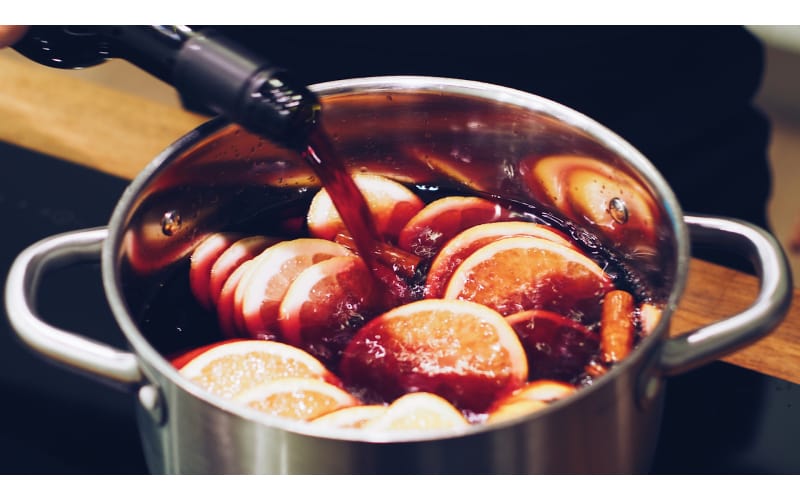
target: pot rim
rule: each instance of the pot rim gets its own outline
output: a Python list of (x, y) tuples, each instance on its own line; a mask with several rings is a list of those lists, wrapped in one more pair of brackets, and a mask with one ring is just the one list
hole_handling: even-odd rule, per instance
[(131, 182), (121, 196), (109, 220), (109, 234), (101, 255), (101, 271), (103, 284), (112, 313), (134, 352), (146, 362), (141, 367), (151, 381), (159, 378), (145, 372), (152, 369), (182, 390), (207, 403), (249, 421), (293, 433), (322, 438), (373, 443), (441, 440), (488, 432), (544, 417), (600, 390), (628, 367), (638, 362), (658, 345), (658, 340), (667, 335), (671, 316), (685, 288), (690, 253), (688, 232), (678, 200), (664, 178), (645, 156), (614, 132), (578, 111), (538, 95), (493, 84), (459, 79), (422, 76), (381, 76), (339, 80), (311, 85), (309, 89), (321, 97), (364, 90), (377, 91), (430, 91), (474, 97), (516, 105), (555, 118), (579, 130), (629, 162), (646, 180), (665, 212), (665, 219), (671, 227), (675, 238), (675, 278), (661, 318), (655, 330), (624, 360), (589, 386), (582, 388), (573, 395), (534, 413), (496, 423), (475, 425), (463, 430), (451, 431), (367, 434), (357, 429), (319, 429), (304, 422), (292, 422), (265, 414), (207, 392), (181, 375), (142, 335), (122, 297), (117, 258), (124, 233), (122, 229), (137, 197), (161, 170), (169, 167), (170, 163), (198, 142), (231, 125), (229, 121), (220, 117), (211, 119), (176, 140), (155, 157)]

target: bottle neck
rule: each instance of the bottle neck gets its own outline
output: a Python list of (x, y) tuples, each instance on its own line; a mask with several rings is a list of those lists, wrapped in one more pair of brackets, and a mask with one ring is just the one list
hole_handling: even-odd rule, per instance
[(186, 42), (201, 35), (187, 26), (49, 26), (31, 26), (25, 37), (16, 43), (13, 48), (27, 57), (39, 63), (52, 67), (63, 69), (78, 69), (100, 64), (109, 59), (118, 58), (128, 61), (169, 84), (173, 84), (173, 69), (178, 53)]
[(171, 85), (174, 85), (175, 75), (175, 63), (182, 48), (189, 39), (200, 35), (188, 27), (184, 26), (98, 26), (94, 28), (109, 45), (109, 58), (119, 58), (124, 59)]

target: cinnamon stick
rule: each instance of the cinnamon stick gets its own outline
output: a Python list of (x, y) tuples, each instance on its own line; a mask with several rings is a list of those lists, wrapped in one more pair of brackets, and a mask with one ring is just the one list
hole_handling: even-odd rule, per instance
[(617, 363), (623, 360), (632, 351), (634, 336), (634, 324), (633, 320), (634, 302), (631, 294), (622, 290), (614, 290), (606, 294), (603, 304), (601, 324), (601, 348), (603, 359), (606, 363)]

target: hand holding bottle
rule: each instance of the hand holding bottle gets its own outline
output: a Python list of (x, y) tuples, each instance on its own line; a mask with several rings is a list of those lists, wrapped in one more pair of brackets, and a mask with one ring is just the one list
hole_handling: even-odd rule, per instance
[(27, 30), (28, 26), (6, 25), (0, 25), (0, 48), (3, 48), (12, 45), (17, 41), (22, 38)]
[(253, 132), (291, 149), (304, 153), (310, 134), (319, 120), (320, 106), (316, 96), (293, 78), (287, 71), (274, 65), (262, 56), (228, 39), (213, 29), (195, 30), (187, 26), (138, 26), (128, 25), (106, 26), (70, 26), (36, 25), (22, 28), (22, 32), (12, 31), (15, 40), (13, 49), (38, 63), (57, 68), (76, 68), (92, 66), (113, 58), (124, 59), (175, 87), (185, 102), (223, 116)]

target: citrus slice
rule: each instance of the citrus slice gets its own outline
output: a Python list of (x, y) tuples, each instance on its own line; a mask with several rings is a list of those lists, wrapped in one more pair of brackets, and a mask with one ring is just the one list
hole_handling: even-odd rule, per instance
[(428, 204), (406, 223), (400, 232), (398, 239), (399, 248), (423, 258), (432, 259), (439, 250), (443, 246), (453, 237), (465, 229), (476, 225), (503, 220), (507, 220), (510, 216), (509, 212), (498, 204), (482, 198), (470, 196), (448, 196), (434, 201)]
[(224, 336), (230, 338), (243, 337), (247, 337), (247, 331), (241, 311), (241, 302), (237, 302), (236, 297), (236, 291), (239, 284), (249, 270), (249, 268), (252, 264), (252, 260), (244, 262), (235, 269), (225, 282), (219, 294), (216, 307), (218, 323)]
[(641, 333), (644, 337), (650, 335), (656, 328), (662, 316), (663, 311), (662, 311), (661, 307), (651, 303), (642, 303), (639, 309), (639, 319), (641, 326)]
[(598, 336), (593, 334), (582, 324), (552, 311), (538, 310), (527, 310), (507, 316), (506, 319), (518, 335), (527, 355), (530, 379), (549, 378), (568, 381), (581, 374), (585, 366), (599, 350)]
[(426, 296), (432, 298), (443, 297), (448, 280), (458, 265), (467, 257), (483, 246), (499, 239), (516, 236), (529, 236), (542, 238), (571, 247), (575, 247), (567, 236), (556, 229), (542, 224), (524, 221), (504, 221), (487, 223), (468, 228), (454, 236), (441, 248), (432, 262), (426, 278)]
[[(490, 186), (496, 183), (496, 170), (489, 164), (477, 166), (470, 155), (463, 157), (454, 151), (448, 151), (448, 154), (443, 154), (429, 148), (424, 148), (416, 145), (408, 148), (408, 154), (424, 164), (429, 176), (432, 172), (438, 177), (444, 177), (465, 187), (478, 191), (488, 191)], [(440, 183), (441, 179), (433, 179), (429, 181), (424, 179), (420, 182), (427, 182)]]
[(514, 392), (497, 400), (488, 413), (487, 423), (489, 423), (521, 417), (546, 407), (552, 402), (573, 394), (577, 390), (574, 386), (562, 382), (550, 380), (535, 380)]
[(543, 401), (522, 399), (497, 406), (489, 411), (486, 419), (486, 423), (494, 423), (502, 421), (514, 419), (525, 415), (529, 415), (548, 406), (548, 403)]
[(470, 424), (460, 411), (442, 397), (431, 393), (423, 392), (405, 394), (393, 402), (384, 413), (371, 419), (362, 425), (363, 430), (378, 431), (390, 430), (394, 431), (417, 430), (451, 430), (467, 428)]
[(201, 354), (219, 346), (231, 342), (237, 341), (240, 339), (226, 339), (224, 340), (215, 342), (197, 347), (191, 348), (172, 355), (168, 357), (170, 363), (175, 369), (180, 370), (187, 364)]
[(573, 385), (559, 381), (542, 379), (530, 382), (510, 395), (506, 397), (505, 401), (511, 401), (523, 399), (548, 402), (549, 403), (563, 398), (573, 394), (577, 389)]
[(361, 428), (368, 422), (384, 414), (389, 407), (385, 405), (373, 404), (371, 405), (361, 405), (342, 408), (325, 414), (312, 420), (311, 423), (321, 426), (336, 428)]
[(345, 247), (331, 241), (317, 238), (299, 238), (278, 243), (271, 246), (254, 259), (246, 274), (239, 283), (235, 292), (235, 299), (241, 306), (241, 311), (248, 335), (254, 338), (274, 339), (280, 337), (278, 318), (279, 307), (286, 291), (297, 276), (305, 269), (318, 262), (337, 256), (343, 256), (351, 254)]
[(213, 307), (210, 289), (211, 271), (216, 261), (225, 250), (242, 237), (242, 234), (227, 232), (213, 233), (204, 239), (195, 249), (190, 257), (189, 283), (191, 291), (200, 304), (209, 309)]
[(273, 415), (290, 419), (307, 421), (341, 408), (359, 405), (360, 401), (344, 390), (334, 385), (319, 379), (305, 378), (283, 378), (262, 383), (238, 394), (233, 399), (255, 409)]
[(278, 319), (284, 341), (308, 351), (330, 366), (336, 362), (355, 331), (375, 315), (381, 301), (371, 274), (361, 259), (355, 256), (341, 256), (328, 259), (314, 264), (300, 272), (288, 288), (279, 307)]
[(173, 366), (179, 367), (179, 373), (209, 391), (223, 397), (230, 398), (268, 381), (285, 378), (313, 378), (339, 384), (338, 378), (311, 355), (290, 345), (272, 341), (241, 339), (236, 339), (201, 347), (173, 362)]
[(215, 305), (218, 304), (219, 296), (225, 283), (230, 276), (241, 264), (254, 258), (270, 245), (276, 243), (277, 239), (259, 235), (241, 238), (233, 243), (219, 255), (211, 268), (208, 288), (211, 302)]
[(339, 367), (340, 376), (349, 386), (364, 391), (365, 397), (386, 402), (391, 401), (409, 392), (431, 392), (445, 398), (461, 410), (481, 412), (501, 393), (518, 388), (527, 381), (528, 369), (524, 351), (516, 334), (501, 315), (486, 307), (478, 304), (455, 300), (427, 299), (396, 307), (373, 319), (356, 333), (344, 351)]
[(461, 263), (453, 273), (445, 291), (444, 298), (466, 300), (486, 305), (506, 316), (523, 310), (534, 309), (551, 310), (570, 317), (583, 317), (596, 318), (599, 314), (603, 295), (612, 288), (612, 281), (597, 264), (582, 253), (566, 246), (540, 238), (522, 237), (512, 237), (498, 240), (481, 247)]
[[(412, 191), (403, 185), (386, 177), (372, 174), (361, 173), (352, 175), (356, 185), (363, 194), (372, 215), (376, 230), (382, 236), (394, 242), (400, 230), (410, 218), (420, 210), (424, 204)], [(327, 191), (323, 188), (313, 198), (308, 211), (307, 219), (309, 232), (316, 237), (333, 240), (338, 233), (346, 232), (346, 228)]]

